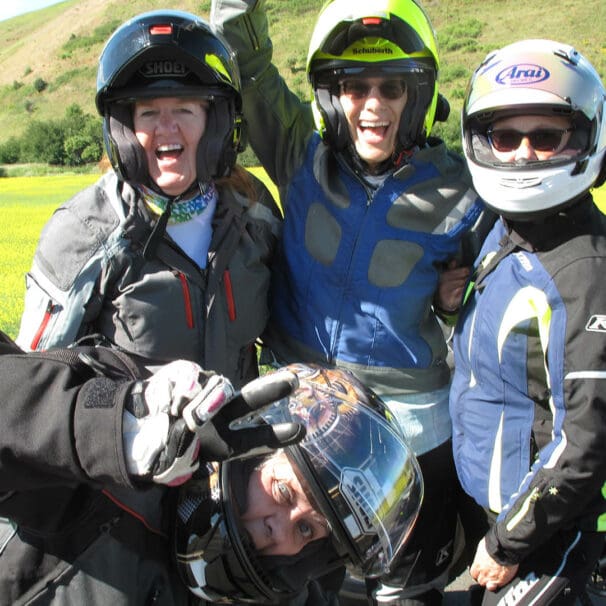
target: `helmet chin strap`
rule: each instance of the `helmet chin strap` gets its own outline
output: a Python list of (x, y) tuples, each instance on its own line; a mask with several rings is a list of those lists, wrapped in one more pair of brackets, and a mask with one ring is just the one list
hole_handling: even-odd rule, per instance
[(155, 257), (159, 243), (165, 232), (166, 228), (172, 209), (173, 204), (181, 197), (179, 196), (169, 199), (166, 208), (155, 224), (143, 248), (143, 256), (145, 260), (150, 260)]

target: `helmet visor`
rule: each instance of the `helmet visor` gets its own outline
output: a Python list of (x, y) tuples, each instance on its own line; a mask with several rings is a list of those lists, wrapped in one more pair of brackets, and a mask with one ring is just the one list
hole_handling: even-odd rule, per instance
[(589, 152), (593, 126), (585, 117), (577, 113), (563, 116), (548, 108), (535, 107), (531, 109), (521, 108), (492, 112), (489, 120), (470, 120), (468, 138), (470, 156), (478, 165), (511, 168), (538, 165), (542, 167), (555, 166), (577, 160)]
[(332, 540), (338, 553), (347, 553), (355, 567), (368, 577), (387, 573), (414, 526), (422, 498), (423, 490), (421, 476), (415, 457), (405, 443), (399, 429), (384, 404), (350, 375), (342, 371), (296, 365), (288, 367), (298, 373), (300, 386), (293, 396), (267, 408), (261, 415), (268, 422), (302, 422), (307, 429), (306, 438), (296, 446), (287, 449), (294, 466), (304, 479), (302, 485), (310, 491), (310, 501), (318, 506), (330, 524)]

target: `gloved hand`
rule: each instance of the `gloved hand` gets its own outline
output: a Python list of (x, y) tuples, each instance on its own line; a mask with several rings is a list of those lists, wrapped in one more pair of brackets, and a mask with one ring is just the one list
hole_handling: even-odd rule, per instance
[(201, 461), (220, 461), (239, 456), (258, 449), (268, 451), (297, 442), (305, 436), (302, 426), (292, 423), (271, 426), (267, 425), (244, 429), (231, 429), (230, 422), (290, 394), (298, 385), (297, 376), (288, 371), (274, 373), (253, 381), (245, 386), (240, 393), (236, 393), (230, 381), (223, 376), (202, 370), (197, 364), (186, 361), (175, 361), (163, 367), (147, 381), (137, 382), (132, 389), (123, 414), (123, 439), (127, 469), (132, 476), (172, 486), (181, 484), (191, 477)]

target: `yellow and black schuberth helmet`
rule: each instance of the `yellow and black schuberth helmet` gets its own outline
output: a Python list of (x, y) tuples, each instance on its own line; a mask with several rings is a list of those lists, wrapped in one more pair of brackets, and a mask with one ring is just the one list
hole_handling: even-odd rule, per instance
[(365, 0), (333, 0), (325, 4), (318, 17), (309, 48), (307, 63), (307, 75), (313, 87), (317, 127), (326, 142), (337, 151), (343, 151), (350, 141), (346, 120), (339, 99), (339, 80), (345, 75), (402, 77), (407, 81), (408, 99), (399, 124), (399, 145), (405, 150), (424, 143), (436, 119), (445, 120), (448, 115), (444, 99), (438, 104), (437, 82), (439, 63), (435, 34), (428, 17), (419, 4), (413, 0), (381, 0), (370, 3)]

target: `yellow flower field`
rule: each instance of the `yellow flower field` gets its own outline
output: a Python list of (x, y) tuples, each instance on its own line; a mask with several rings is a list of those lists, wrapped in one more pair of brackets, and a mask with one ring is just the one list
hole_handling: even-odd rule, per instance
[(3, 228), (0, 232), (0, 328), (12, 337), (16, 336), (20, 316), (22, 312), (25, 287), (24, 277), (31, 264), (36, 244), (43, 226), (57, 206), (68, 199), (74, 194), (99, 178), (98, 174), (86, 175), (56, 175), (45, 177), (17, 177), (0, 179), (0, 209), (3, 219)]

